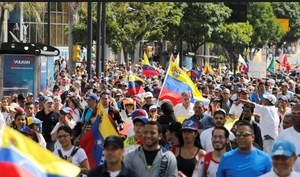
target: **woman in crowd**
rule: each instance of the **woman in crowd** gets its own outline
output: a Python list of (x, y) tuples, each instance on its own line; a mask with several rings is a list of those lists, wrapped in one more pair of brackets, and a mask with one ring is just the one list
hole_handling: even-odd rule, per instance
[(82, 148), (77, 147), (73, 145), (73, 133), (71, 127), (64, 125), (60, 127), (59, 127), (57, 131), (57, 138), (60, 144), (61, 144), (61, 148), (54, 150), (54, 154), (62, 158), (79, 167), (80, 167), (81, 171), (80, 174), (85, 176), (89, 173), (90, 167), (87, 156), (85, 152)]
[(156, 121), (160, 123), (162, 126), (163, 130), (164, 140), (166, 140), (165, 134), (167, 130), (168, 125), (172, 122), (175, 121), (176, 121), (176, 117), (174, 113), (174, 109), (172, 104), (169, 102), (164, 102), (163, 104), (162, 102), (161, 109), (162, 115), (158, 117)]
[(167, 142), (168, 142), (165, 147), (166, 149), (171, 150), (175, 155), (176, 147), (180, 146), (179, 145), (179, 137), (181, 132), (180, 131), (182, 127), (182, 124), (180, 122), (174, 121), (172, 122), (168, 125), (166, 133), (165, 132)]
[(11, 124), (11, 120), (10, 113), (8, 107), (8, 98), (3, 97), (1, 101), (2, 105), (1, 103), (0, 112), (2, 113), (4, 120), (6, 124), (6, 125), (10, 125)]
[(130, 114), (136, 109), (136, 105), (135, 101), (131, 98), (126, 98), (122, 100), (123, 106), (124, 104), (124, 109), (121, 109), (120, 114), (123, 119), (126, 120), (130, 119), (130, 117), (128, 117), (128, 114)]
[(42, 134), (42, 122), (44, 122), (39, 119), (34, 117), (27, 117), (27, 124), (31, 129), (33, 133), (32, 134), (32, 139), (38, 143), (43, 147), (46, 148), (46, 142)]
[(200, 158), (206, 154), (206, 153), (202, 148), (200, 144), (200, 139), (198, 131), (198, 127), (196, 123), (191, 120), (186, 119), (182, 124), (181, 135), (180, 133), (179, 140), (179, 147), (176, 148), (175, 155), (177, 160), (178, 170), (179, 171), (188, 177), (191, 177), (193, 173), (196, 164)]
[[(65, 108), (60, 110), (59, 112), (60, 114), (59, 121), (55, 126), (51, 132), (51, 137), (52, 141), (54, 141), (58, 138), (57, 137), (58, 128), (62, 126), (69, 126), (72, 130), (75, 127), (76, 123), (73, 119), (72, 114), (73, 116), (74, 112), (73, 109), (69, 107), (65, 107)], [(58, 140), (57, 142), (56, 140), (55, 145), (55, 149), (57, 149), (61, 148), (61, 145)]]
[(77, 122), (81, 120), (81, 116), (84, 110), (81, 104), (78, 99), (74, 96), (73, 96), (69, 98), (67, 103), (66, 106), (72, 108), (74, 111), (73, 118), (75, 122)]
[(23, 108), (19, 107), (15, 107), (14, 110), (15, 108), (15, 114), (14, 119), (11, 125), (11, 127), (17, 130), (19, 130), (22, 126), (26, 126), (27, 124), (26, 112), (25, 112)]

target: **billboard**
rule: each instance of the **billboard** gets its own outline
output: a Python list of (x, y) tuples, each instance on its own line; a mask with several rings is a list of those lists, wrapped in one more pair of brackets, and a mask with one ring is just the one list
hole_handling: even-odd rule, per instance
[(35, 56), (33, 55), (4, 55), (3, 58), (3, 62), (4, 66), (3, 71), (3, 91), (4, 96), (8, 96), (12, 94), (13, 93), (25, 93), (30, 92), (34, 93), (34, 81), (35, 77), (34, 70), (34, 60)]

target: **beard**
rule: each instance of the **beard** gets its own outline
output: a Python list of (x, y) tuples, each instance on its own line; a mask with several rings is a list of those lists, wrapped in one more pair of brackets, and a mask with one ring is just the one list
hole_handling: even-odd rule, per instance
[(223, 150), (226, 146), (226, 144), (221, 145), (223, 146), (217, 146), (217, 148), (214, 144), (213, 146), (214, 150), (219, 151)]

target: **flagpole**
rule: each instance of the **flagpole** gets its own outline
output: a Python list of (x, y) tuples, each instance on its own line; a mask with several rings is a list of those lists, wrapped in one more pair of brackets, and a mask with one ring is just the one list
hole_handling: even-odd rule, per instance
[(167, 79), (170, 67), (170, 64), (172, 61), (170, 56), (169, 65), (165, 76), (164, 81), (163, 83), (160, 91), (159, 94), (157, 101), (157, 105), (158, 105), (159, 99), (162, 91), (165, 85), (165, 83)]

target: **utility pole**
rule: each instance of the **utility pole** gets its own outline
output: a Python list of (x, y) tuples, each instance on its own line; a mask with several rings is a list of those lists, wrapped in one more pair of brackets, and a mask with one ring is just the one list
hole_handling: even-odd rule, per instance
[(48, 36), (46, 37), (48, 37), (47, 41), (48, 39), (47, 43), (50, 47), (51, 43), (51, 3), (49, 0), (48, 5), (48, 30), (47, 28), (48, 32)]
[(87, 38), (88, 36), (87, 43), (87, 63), (86, 70), (87, 68), (88, 79), (92, 78), (91, 75), (91, 63), (92, 65), (91, 56), (92, 39), (92, 2), (88, 2), (88, 25), (87, 23), (88, 29), (88, 34)]
[(104, 78), (106, 74), (105, 71), (105, 46), (106, 40), (105, 42), (106, 36), (106, 2), (102, 2), (102, 15), (101, 32), (101, 48), (102, 46), (101, 55), (101, 59), (102, 65), (101, 70), (103, 73)]
[(101, 74), (100, 62), (101, 64), (100, 59), (100, 52), (101, 52), (100, 48), (101, 44), (100, 46), (101, 36), (101, 2), (97, 2), (97, 30), (96, 45), (97, 43), (96, 50), (96, 57), (95, 55), (96, 61), (96, 74), (99, 79), (101, 77), (100, 72)]

